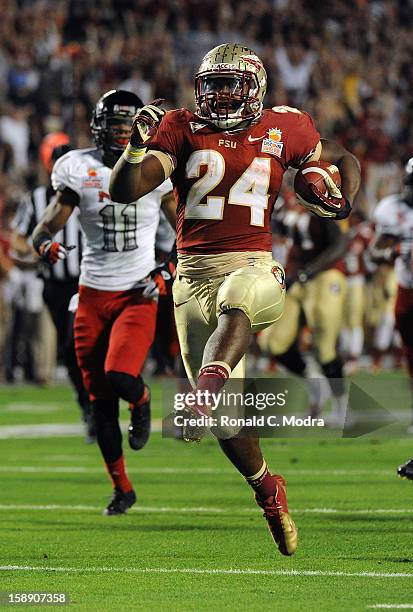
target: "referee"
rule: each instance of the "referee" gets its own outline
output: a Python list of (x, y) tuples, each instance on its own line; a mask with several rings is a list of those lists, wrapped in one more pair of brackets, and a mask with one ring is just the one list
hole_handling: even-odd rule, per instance
[[(83, 419), (86, 425), (86, 442), (93, 442), (95, 438), (95, 432), (89, 404), (88, 394), (84, 388), (81, 373), (78, 367), (74, 349), (73, 328), (74, 313), (69, 311), (69, 305), (72, 298), (78, 291), (78, 285), (82, 250), (81, 233), (77, 211), (74, 211), (66, 225), (56, 236), (56, 240), (67, 245), (74, 245), (76, 249), (71, 257), (50, 266), (43, 262), (39, 262), (39, 274), (44, 280), (43, 298), (48, 308), (57, 332), (58, 346), (58, 353), (65, 363), (71, 381), (75, 389), (78, 403), (81, 409)], [(25, 195), (18, 207), (14, 221), (14, 242), (16, 250), (23, 251), (24, 245), (31, 250), (28, 241), (34, 228), (38, 223), (45, 209), (55, 194), (50, 184), (46, 186), (39, 186)], [(55, 161), (61, 156), (70, 150), (69, 139), (66, 135), (53, 134), (45, 137), (49, 140), (45, 155), (44, 142), (41, 151), (42, 161), (49, 174)], [(57, 146), (49, 146), (55, 142)]]

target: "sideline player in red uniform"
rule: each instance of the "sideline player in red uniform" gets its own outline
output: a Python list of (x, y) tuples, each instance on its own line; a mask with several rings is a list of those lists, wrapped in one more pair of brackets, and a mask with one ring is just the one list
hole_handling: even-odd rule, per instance
[(258, 338), (258, 343), (262, 350), (276, 357), (277, 361), (293, 373), (306, 378), (311, 402), (310, 413), (314, 418), (318, 416), (326, 400), (324, 382), (313, 375), (301, 352), (299, 340), (304, 316), (307, 327), (312, 331), (312, 345), (313, 353), (328, 381), (333, 397), (332, 409), (327, 419), (332, 426), (343, 427), (345, 420), (348, 401), (344, 383), (341, 357), (337, 354), (337, 341), (341, 328), (345, 294), (345, 276), (338, 267), (340, 258), (345, 254), (347, 245), (346, 238), (336, 221), (317, 217), (305, 210), (297, 202), (295, 210), (282, 209), (273, 221), (273, 229), (290, 236), (292, 240), (292, 245), (287, 258), (287, 275), (286, 284), (288, 288), (282, 323), (267, 327)]
[(140, 207), (134, 200), (126, 206), (117, 206), (111, 201), (108, 191), (111, 168), (122, 153), (128, 138), (133, 116), (144, 105), (134, 93), (114, 89), (101, 97), (94, 110), (91, 127), (97, 147), (71, 151), (57, 161), (52, 172), (52, 184), (57, 193), (56, 199), (51, 202), (33, 233), (33, 243), (40, 256), (51, 264), (69, 255), (68, 247), (53, 240), (53, 236), (65, 225), (76, 206), (79, 211), (79, 218), (84, 238), (79, 285), (79, 303), (76, 314), (74, 328), (76, 355), (91, 402), (95, 420), (97, 440), (114, 487), (113, 498), (104, 512), (108, 515), (124, 514), (135, 502), (136, 496), (126, 471), (122, 449), (122, 436), (119, 424), (119, 398), (130, 403), (131, 419), (129, 430), (129, 444), (135, 450), (142, 448), (148, 439), (150, 430), (150, 393), (140, 373), (155, 334), (157, 302), (153, 292), (155, 269), (155, 238), (161, 207), (174, 223), (176, 207), (170, 180), (164, 181), (144, 197)]
[[(223, 44), (210, 51), (204, 58), (195, 79), (196, 113), (181, 109), (165, 113), (154, 103), (143, 108), (134, 119), (130, 143), (112, 171), (110, 191), (113, 200), (127, 203), (146, 194), (170, 176), (178, 203), (177, 222), (178, 269), (173, 291), (177, 327), (185, 368), (197, 391), (219, 392), (230, 376), (243, 378), (244, 357), (252, 334), (281, 318), (285, 294), (282, 266), (272, 260), (270, 217), (287, 166), (298, 167), (306, 161), (319, 159), (320, 155), (339, 166), (346, 201), (345, 216), (358, 189), (360, 174), (358, 161), (341, 146), (321, 140), (311, 118), (306, 113), (287, 107), (263, 108), (267, 79), (262, 62), (253, 51), (239, 44)], [(270, 474), (256, 438), (233, 437), (219, 442), (223, 451), (255, 491), (258, 504), (262, 507), (272, 535), (282, 555), (293, 555), (297, 545), (297, 530), (288, 512), (284, 478)], [(328, 197), (320, 197), (319, 214), (332, 216), (338, 212)], [(195, 414), (207, 413), (205, 405), (194, 408)]]

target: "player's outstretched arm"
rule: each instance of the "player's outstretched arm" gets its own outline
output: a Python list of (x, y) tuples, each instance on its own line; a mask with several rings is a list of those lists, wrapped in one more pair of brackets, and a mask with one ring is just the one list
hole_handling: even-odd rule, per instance
[(113, 168), (110, 182), (109, 191), (112, 201), (122, 203), (130, 203), (152, 191), (164, 181), (170, 175), (156, 152), (147, 154), (145, 145), (154, 137), (165, 114), (164, 110), (158, 107), (162, 100), (157, 100), (141, 108), (134, 117), (132, 124), (130, 141), (122, 155)]
[(127, 161), (124, 154), (119, 159), (112, 170), (109, 189), (109, 193), (112, 201), (125, 204), (133, 202), (151, 192), (163, 182), (166, 178), (164, 169), (158, 158), (148, 153), (144, 154), (142, 161), (139, 163)]
[(79, 202), (79, 197), (72, 189), (66, 188), (62, 191), (58, 191), (55, 197), (45, 210), (38, 224), (32, 233), (33, 247), (44, 260), (51, 264), (66, 258), (68, 253), (73, 247), (61, 244), (57, 242), (53, 242), (53, 236), (64, 227), (75, 207)]
[(352, 205), (355, 197), (359, 190), (361, 178), (361, 171), (359, 162), (355, 156), (337, 142), (325, 139), (321, 139), (322, 149), (320, 157), (324, 160), (334, 163), (338, 168), (340, 172), (342, 181), (342, 185), (341, 189), (342, 193), (350, 203)]

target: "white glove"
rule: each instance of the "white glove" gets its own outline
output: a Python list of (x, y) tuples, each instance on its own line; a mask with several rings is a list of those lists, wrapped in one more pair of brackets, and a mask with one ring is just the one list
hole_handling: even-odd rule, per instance
[(78, 307), (79, 301), (79, 293), (75, 293), (71, 298), (68, 307), (68, 311), (72, 313), (76, 313)]
[(142, 147), (155, 133), (160, 124), (166, 111), (158, 106), (164, 101), (161, 99), (156, 99), (151, 103), (144, 106), (137, 112), (133, 120), (132, 125), (130, 142), (133, 147)]

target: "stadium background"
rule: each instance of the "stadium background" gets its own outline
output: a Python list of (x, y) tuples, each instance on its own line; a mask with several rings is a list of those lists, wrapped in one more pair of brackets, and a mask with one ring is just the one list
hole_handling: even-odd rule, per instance
[[(409, 603), (411, 496), (393, 480), (394, 467), (411, 453), (410, 441), (369, 439), (348, 445), (333, 440), (315, 447), (311, 441), (286, 443), (267, 452), (280, 460), (294, 488), (291, 505), (297, 507), (305, 554), (291, 565), (272, 560), (271, 545), (256, 514), (248, 517), (249, 499), (210, 441), (195, 452), (156, 435), (144, 455), (131, 458), (134, 478), (143, 475), (140, 516), (127, 517), (117, 533), (110, 533), (98, 512), (108, 489), (94, 448), (83, 446), (77, 429), (78, 413), (62, 367), (55, 369), (54, 338), (45, 308), (41, 308), (47, 339), (33, 354), (27, 350), (37, 326), (22, 313), (23, 333), (12, 329), (16, 314), (23, 309), (13, 298), (13, 254), (10, 248), (10, 223), (25, 191), (48, 180), (38, 152), (44, 135), (57, 131), (67, 132), (76, 148), (90, 146), (89, 114), (100, 95), (111, 88), (131, 89), (146, 102), (158, 97), (166, 98), (166, 108), (193, 107), (193, 74), (204, 52), (225, 40), (240, 41), (256, 50), (267, 68), (270, 83), (265, 105), (295, 105), (312, 113), (321, 135), (339, 140), (361, 160), (363, 181), (357, 204), (369, 219), (379, 198), (399, 189), (402, 165), (413, 154), (412, 47), (413, 6), (411, 1), (284, 1), (175, 1), (128, 0), (18, 1), (0, 0), (0, 42), (0, 379), (8, 383), (0, 388), (1, 470), (3, 494), (0, 507), (5, 515), (3, 569), (12, 565), (39, 568), (31, 572), (5, 571), (6, 585), (32, 591), (49, 584), (73, 592), (76, 603), (102, 609), (155, 607), (157, 582), (163, 572), (165, 579), (157, 597), (169, 596), (173, 609), (200, 609), (205, 605), (260, 607), (276, 591), (287, 609), (328, 609), (339, 600), (336, 609), (362, 609), (367, 605), (394, 601), (394, 580), (398, 587), (397, 603)], [(378, 364), (399, 369), (386, 374), (401, 406), (407, 407), (410, 399), (396, 344), (396, 356)], [(38, 425), (52, 427), (50, 437), (26, 439), (27, 431)], [(135, 535), (137, 518), (141, 528), (137, 548), (125, 542)], [(53, 425), (65, 425), (68, 437), (55, 437)], [(366, 357), (362, 369), (376, 368), (375, 354)], [(127, 599), (136, 595), (136, 581), (141, 582), (141, 603)], [(155, 404), (162, 391), (161, 383), (154, 382)], [(165, 487), (166, 496), (159, 511), (159, 487)], [(47, 565), (62, 568), (51, 580)], [(27, 428), (20, 440), (13, 432), (20, 426)], [(287, 573), (294, 569), (301, 575), (298, 583)], [(94, 547), (87, 542), (91, 529), (96, 536)], [(147, 368), (153, 373), (160, 362), (152, 361)], [(207, 534), (216, 556), (202, 539)], [(224, 573), (234, 565), (242, 574)], [(368, 335), (366, 351), (375, 352)], [(237, 504), (235, 519), (228, 508)], [(131, 575), (115, 568), (129, 568)], [(318, 490), (311, 496), (307, 487)], [(371, 572), (369, 581), (361, 574)]]
[[(43, 136), (55, 131), (68, 132), (75, 147), (85, 147), (91, 144), (89, 125), (91, 110), (102, 92), (118, 87), (132, 90), (146, 102), (156, 97), (166, 98), (166, 107), (193, 106), (193, 75), (199, 61), (206, 51), (223, 40), (242, 40), (257, 50), (267, 67), (269, 82), (266, 105), (287, 104), (304, 108), (314, 116), (320, 133), (325, 137), (338, 139), (356, 155), (362, 164), (363, 185), (357, 204), (369, 216), (379, 198), (399, 188), (401, 164), (413, 154), (413, 119), (411, 50), (412, 11), (410, 2), (285, 2), (281, 0), (273, 2), (146, 2), (77, 1), (67, 2), (2, 2), (0, 75), (3, 86), (0, 95), (0, 235), (2, 281), (0, 290), (1, 310), (1, 340), (3, 348), (11, 318), (6, 274), (12, 264), (8, 259), (10, 223), (18, 203), (27, 189), (48, 180), (38, 155)], [(46, 362), (29, 376), (50, 380), (53, 363)], [(2, 376), (6, 376), (3, 351)]]

